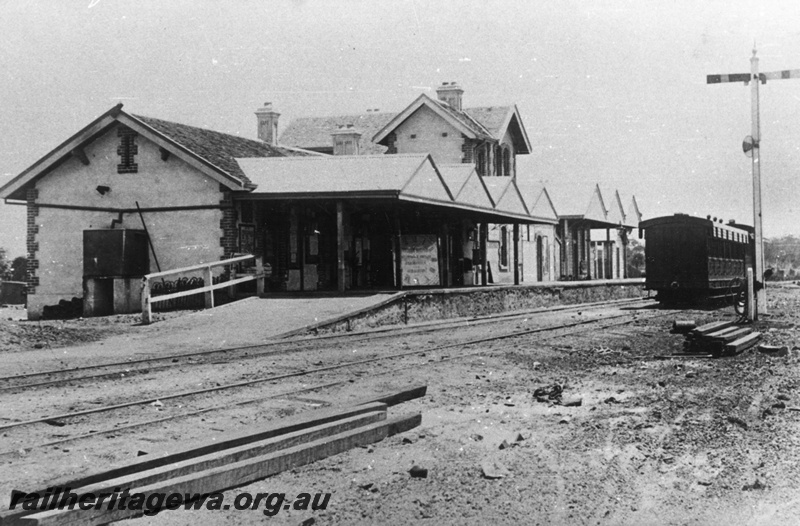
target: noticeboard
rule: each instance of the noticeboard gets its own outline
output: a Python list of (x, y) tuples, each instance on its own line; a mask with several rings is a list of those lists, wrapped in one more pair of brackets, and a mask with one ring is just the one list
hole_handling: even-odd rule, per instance
[(438, 243), (436, 235), (402, 235), (400, 239), (402, 276), (402, 286), (406, 287), (425, 286), (436, 286), (440, 285), (439, 276)]

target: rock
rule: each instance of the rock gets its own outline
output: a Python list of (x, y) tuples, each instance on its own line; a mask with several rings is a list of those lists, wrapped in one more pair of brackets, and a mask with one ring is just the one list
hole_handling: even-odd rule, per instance
[(481, 467), (484, 478), (491, 479), (497, 479), (505, 477), (510, 475), (510, 471), (501, 463), (496, 461), (485, 461), (481, 463)]
[(790, 397), (784, 393), (780, 393), (775, 397), (779, 400), (785, 401), (789, 401), (790, 399)]
[(503, 440), (499, 446), (500, 451), (501, 450), (506, 449), (510, 447), (510, 444), (505, 440)]
[(758, 347), (758, 351), (764, 354), (771, 356), (777, 356), (777, 357), (789, 355), (789, 350), (788, 346), (778, 346), (774, 345), (760, 344)]
[(412, 478), (427, 478), (428, 474), (428, 470), (418, 465), (414, 465), (409, 471), (409, 473)]
[(482, 435), (478, 434), (472, 434), (471, 436), (470, 434), (470, 439), (477, 442), (478, 441), (482, 441), (484, 437)]
[(561, 403), (562, 406), (569, 407), (581, 406), (582, 404), (582, 398), (578, 397), (570, 397), (572, 398), (563, 399)]
[(311, 518), (305, 519), (302, 523), (301, 521), (300, 526), (311, 526), (315, 524), (315, 522), (316, 522), (314, 517), (309, 517)]
[(571, 422), (571, 418), (567, 416), (565, 416), (560, 419), (558, 423), (561, 424), (567, 424)]
[(148, 454), (147, 452), (140, 450), (137, 453), (137, 457), (139, 456), (143, 456)]
[(686, 333), (696, 328), (696, 323), (692, 320), (674, 320), (672, 330), (676, 333)]
[(163, 407), (164, 404), (159, 400), (157, 400), (153, 402), (149, 405), (156, 407)]
[(371, 483), (367, 483), (359, 485), (359, 488), (365, 490), (369, 490), (373, 487), (373, 483), (369, 482)]
[(524, 441), (526, 439), (523, 435), (522, 433), (518, 433), (515, 439), (516, 442)]
[(779, 401), (775, 403), (770, 407), (777, 409), (784, 409), (786, 408), (786, 404), (782, 401)]
[(40, 343), (35, 343), (34, 346), (34, 348), (38, 349), (42, 349), (44, 346), (44, 344)]
[(764, 484), (757, 478), (753, 484), (748, 485), (744, 485), (742, 488), (743, 491), (762, 490), (766, 488), (766, 485)]
[(402, 444), (412, 444), (413, 442), (414, 441), (407, 437), (404, 437), (402, 440)]
[(731, 415), (727, 417), (727, 421), (731, 423), (733, 423), (741, 427), (746, 430), (748, 429), (748, 425), (745, 421), (738, 417)]

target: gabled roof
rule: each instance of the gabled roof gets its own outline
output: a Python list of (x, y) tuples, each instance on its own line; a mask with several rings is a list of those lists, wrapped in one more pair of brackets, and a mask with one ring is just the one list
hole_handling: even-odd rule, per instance
[(508, 106), (498, 106), (478, 108), (468, 108), (463, 111), (475, 120), (481, 123), (488, 131), (492, 137), (499, 141), (502, 140), (506, 133), (510, 133), (513, 141), (515, 152), (518, 154), (528, 154), (533, 151), (525, 129), (522, 123), (521, 117), (515, 104)]
[(362, 135), (359, 141), (359, 150), (361, 154), (366, 155), (385, 153), (386, 147), (372, 142), (372, 137), (397, 114), (393, 112), (371, 112), (366, 114), (356, 115), (343, 115), (327, 117), (314, 117), (300, 118), (293, 120), (280, 136), (280, 143), (284, 145), (295, 146), (323, 152), (332, 152), (333, 146), (331, 134), (342, 125), (352, 124)]
[(480, 208), (491, 210), (495, 209), (495, 204), (482, 178), (472, 164), (443, 164), (438, 166), (441, 173), (454, 195), (456, 201)]
[[(306, 117), (293, 120), (280, 136), (281, 145), (294, 146), (327, 153), (332, 151), (332, 143), (331, 134), (342, 125), (351, 124), (362, 133), (359, 143), (361, 154), (367, 155), (386, 152), (387, 147), (381, 143), (390, 132), (422, 106), (425, 105), (470, 137), (492, 138), (499, 141), (509, 132), (513, 138), (515, 150), (521, 154), (528, 154), (532, 149), (516, 105), (467, 108), (460, 112), (443, 102), (422, 94), (401, 113), (387, 112), (371, 112), (363, 114), (344, 115), (325, 117)], [(382, 133), (386, 128), (391, 128), (386, 133)]]
[(252, 193), (241, 195), (240, 199), (394, 199), (474, 212), (482, 221), (502, 223), (522, 222), (533, 223), (541, 221), (528, 215), (515, 184), (508, 178), (503, 178), (511, 184), (504, 191), (507, 207), (494, 207), (487, 190), (477, 172), (450, 165), (444, 169), (445, 176), (428, 153), (396, 154), (396, 155), (246, 158), (236, 159), (239, 166), (256, 188)]
[(625, 216), (623, 207), (620, 199), (619, 192), (615, 191), (610, 203), (607, 212), (607, 222), (621, 226), (625, 225)]
[(365, 197), (390, 198), (436, 204), (453, 202), (453, 195), (428, 154), (407, 154), (401, 155), (345, 156), (274, 158), (247, 158), (237, 159), (240, 168), (256, 186), (253, 196), (288, 198), (328, 198), (332, 197), (361, 198)]
[[(552, 201), (546, 188), (542, 187), (534, 199), (528, 201), (528, 207), (531, 216), (539, 218), (548, 219), (558, 221), (558, 215)], [(535, 195), (530, 193), (527, 195)]]
[(240, 169), (234, 158), (243, 157), (275, 157), (300, 156), (305, 154), (293, 149), (288, 149), (270, 145), (262, 141), (245, 138), (215, 131), (143, 116), (134, 115), (135, 118), (218, 167), (227, 173), (245, 182), (249, 182), (245, 174)]
[(583, 215), (583, 219), (601, 222), (607, 222), (608, 216), (608, 212), (601, 193), (599, 185), (596, 185), (590, 197), (589, 203), (587, 208)]
[(487, 177), (482, 179), (486, 185), (498, 211), (509, 213), (530, 215), (521, 193), (513, 177)]
[(395, 116), (380, 130), (373, 136), (372, 141), (378, 144), (385, 144), (389, 134), (423, 106), (428, 108), (446, 121), (466, 136), (473, 139), (485, 139), (491, 137), (487, 129), (466, 113), (455, 109), (445, 103), (431, 98), (423, 93), (402, 111)]
[(628, 226), (632, 226), (633, 228), (637, 228), (639, 223), (642, 221), (642, 215), (639, 209), (638, 204), (636, 198), (632, 194), (631, 201), (628, 208), (627, 213)]
[(112, 126), (123, 125), (131, 129), (220, 183), (234, 190), (249, 190), (250, 182), (234, 161), (235, 156), (270, 157), (274, 156), (305, 155), (301, 152), (274, 147), (262, 142), (162, 120), (130, 115), (122, 110), (122, 104), (117, 104), (58, 146), (16, 177), (0, 188), (0, 198), (24, 201), (26, 189), (37, 180), (49, 173), (71, 157), (74, 152), (80, 150), (108, 131)]

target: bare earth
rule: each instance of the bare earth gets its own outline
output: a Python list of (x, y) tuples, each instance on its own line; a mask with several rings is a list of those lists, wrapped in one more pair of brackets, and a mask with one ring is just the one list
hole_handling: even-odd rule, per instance
[[(25, 445), (135, 421), (143, 415), (160, 416), (235, 399), (233, 394), (210, 395), (204, 400), (165, 402), (163, 407), (144, 406), (125, 413), (70, 420), (61, 428), (43, 424), (0, 432), (0, 461), (0, 492), (43, 486), (54, 476), (100, 469), (164, 446), (206, 440), (213, 434), (377, 392), (416, 383), (428, 383), (427, 397), (392, 408), (392, 414), (422, 412), (424, 424), (415, 430), (226, 493), (226, 503), (242, 492), (333, 493), (325, 511), (282, 510), (268, 520), (270, 524), (431, 524), (797, 524), (800, 513), (800, 427), (797, 332), (800, 315), (800, 287), (788, 286), (769, 289), (769, 314), (758, 324), (766, 343), (789, 346), (790, 356), (773, 357), (754, 351), (719, 360), (657, 360), (654, 356), (682, 350), (683, 336), (668, 332), (674, 319), (694, 319), (698, 324), (732, 318), (732, 309), (680, 311), (643, 309), (634, 323), (552, 339), (537, 334), (373, 364), (307, 378), (263, 384), (241, 396), (250, 396), (351, 379), (340, 387), (207, 414), (190, 419), (28, 451)], [(44, 416), (200, 386), (418, 348), (499, 332), (579, 319), (590, 314), (573, 311), (492, 325), (363, 342), (320, 345), (304, 352), (189, 367), (141, 376), (0, 395), (0, 423)], [(37, 323), (17, 321), (23, 312), (4, 308), (0, 313), (0, 349), (10, 374), (63, 367), (64, 353), (89, 361), (88, 348), (102, 357), (126, 355), (126, 344), (138, 349), (144, 335), (131, 316)], [(267, 520), (261, 510), (173, 511), (134, 520), (139, 524), (259, 524)], [(581, 398), (581, 406), (569, 407), (535, 399), (534, 390), (555, 384), (563, 386), (563, 398)], [(408, 470), (415, 465), (428, 469), (428, 478), (411, 478)], [(197, 347), (195, 341), (169, 348), (169, 352), (189, 352)], [(485, 478), (487, 466), (503, 472), (502, 478)], [(37, 358), (25, 364), (25, 352)], [(115, 347), (103, 352), (101, 343)]]

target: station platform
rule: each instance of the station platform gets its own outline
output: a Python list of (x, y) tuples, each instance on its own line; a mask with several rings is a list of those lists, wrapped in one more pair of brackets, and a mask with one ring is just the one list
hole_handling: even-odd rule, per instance
[(269, 295), (248, 298), (211, 309), (198, 311), (175, 317), (164, 317), (149, 325), (136, 325), (124, 334), (112, 336), (102, 341), (74, 347), (33, 350), (6, 355), (9, 368), (17, 373), (37, 369), (48, 362), (59, 363), (58, 368), (207, 350), (253, 345), (284, 338), (364, 330), (389, 326), (421, 324), (432, 321), (468, 317), (570, 304), (585, 303), (647, 296), (643, 279), (560, 282), (550, 282), (522, 285), (498, 285), (450, 289), (420, 289), (400, 291), (380, 291), (344, 294), (325, 293)]
[(343, 293), (315, 293), (267, 294), (230, 303), (222, 306), (156, 322), (140, 329), (134, 337), (146, 336), (148, 344), (163, 350), (191, 345), (198, 349), (205, 349), (257, 344), (268, 340), (370, 329), (379, 327), (414, 324), (437, 320), (476, 316), (566, 304), (584, 303), (645, 296), (643, 279), (551, 282), (522, 285), (491, 285), (482, 287), (420, 289)]

